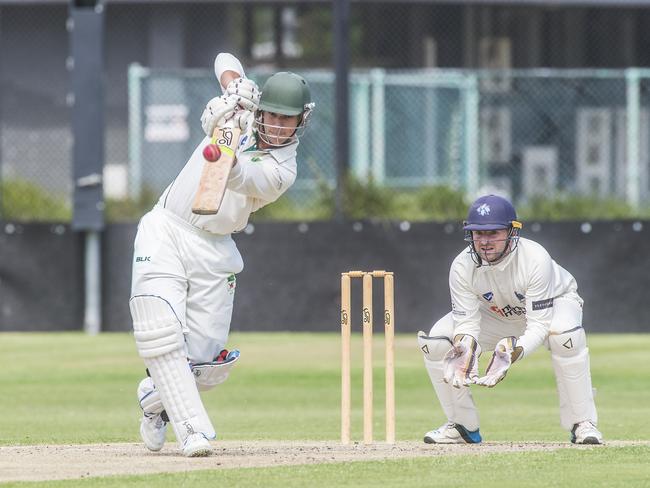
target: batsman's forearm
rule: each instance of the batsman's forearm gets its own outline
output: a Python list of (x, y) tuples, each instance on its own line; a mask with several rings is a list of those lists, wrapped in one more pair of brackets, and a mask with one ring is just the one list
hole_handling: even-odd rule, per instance
[[(245, 77), (244, 69), (240, 61), (236, 57), (229, 53), (219, 53), (216, 58), (214, 64), (214, 68), (215, 74), (221, 85), (224, 90), (230, 81), (238, 77)], [(222, 78), (226, 72), (232, 72), (238, 75), (229, 79), (225, 84)]]
[(219, 79), (222, 89), (224, 89), (228, 86), (230, 82), (238, 78), (240, 78), (240, 74), (234, 71), (228, 70), (222, 73)]

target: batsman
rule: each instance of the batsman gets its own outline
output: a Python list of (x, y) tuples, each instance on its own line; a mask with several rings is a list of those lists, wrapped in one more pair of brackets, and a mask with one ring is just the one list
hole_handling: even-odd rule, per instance
[[(423, 442), (445, 444), (480, 443), (479, 416), (469, 388), (473, 384), (491, 388), (503, 381), (513, 364), (523, 360), (540, 346), (545, 345), (550, 351), (559, 397), (560, 420), (562, 427), (569, 431), (571, 442), (578, 444), (602, 444), (603, 437), (597, 426), (597, 416), (591, 381), (589, 353), (582, 321), (583, 301), (577, 291), (577, 283), (572, 275), (554, 261), (543, 246), (519, 235), (522, 228), (513, 206), (507, 199), (494, 195), (486, 195), (476, 200), (470, 207), (464, 229), (467, 248), (457, 255), (450, 268), (449, 283), (451, 298), (451, 311), (435, 323), (428, 333), (418, 332), (418, 343), (424, 355), (424, 363), (447, 421), (440, 427), (425, 434)], [(492, 355), (484, 375), (479, 377), (478, 359), (482, 351), (491, 351)]]
[[(146, 367), (147, 375), (137, 387), (138, 400), (143, 413), (139, 431), (147, 449), (160, 452), (165, 442), (167, 427), (170, 423), (181, 451), (186, 457), (205, 456), (211, 453), (210, 440), (217, 438), (215, 429), (202, 402), (199, 391), (211, 389), (225, 381), (239, 357), (239, 351), (226, 349), (230, 328), (237, 274), (243, 270), (243, 260), (230, 234), (244, 230), (251, 213), (278, 199), (295, 182), (297, 167), (296, 155), (299, 139), (307, 124), (313, 109), (309, 85), (301, 76), (290, 72), (279, 72), (268, 78), (260, 92), (255, 82), (247, 78), (239, 60), (231, 54), (221, 52), (215, 60), (215, 72), (223, 94), (208, 101), (201, 118), (201, 124), (206, 136), (196, 148), (177, 176), (164, 191), (154, 208), (141, 218), (135, 239), (130, 307), (137, 350)], [(192, 208), (204, 165), (203, 151), (216, 127), (237, 127), (241, 133), (218, 212), (211, 215), (194, 214)]]

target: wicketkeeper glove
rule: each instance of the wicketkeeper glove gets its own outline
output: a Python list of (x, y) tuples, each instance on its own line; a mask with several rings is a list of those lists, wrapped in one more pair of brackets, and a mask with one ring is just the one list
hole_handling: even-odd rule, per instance
[(201, 122), (203, 130), (207, 136), (211, 137), (215, 127), (220, 126), (234, 114), (237, 107), (237, 99), (233, 96), (224, 95), (214, 98), (209, 101), (206, 106), (201, 117)]
[(445, 382), (456, 388), (463, 386), (468, 386), (474, 383), (478, 377), (478, 360), (481, 350), (480, 346), (472, 336), (466, 335), (459, 335), (455, 337), (453, 346), (446, 354), (443, 359), (443, 378)]
[(510, 367), (521, 355), (523, 351), (522, 347), (517, 345), (517, 339), (511, 336), (500, 340), (496, 345), (493, 355), (487, 367), (485, 375), (477, 380), (476, 384), (483, 386), (492, 387), (504, 379)]
[(237, 104), (242, 108), (253, 112), (258, 109), (260, 98), (260, 92), (256, 83), (252, 80), (240, 77), (231, 81), (226, 88), (226, 94), (235, 98)]

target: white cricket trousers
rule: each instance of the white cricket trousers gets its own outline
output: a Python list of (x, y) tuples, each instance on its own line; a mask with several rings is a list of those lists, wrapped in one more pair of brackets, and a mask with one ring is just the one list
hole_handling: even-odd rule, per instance
[(243, 260), (231, 235), (217, 235), (199, 229), (158, 205), (140, 220), (134, 246), (131, 296), (142, 295), (154, 295), (166, 300), (172, 307), (182, 326), (189, 360), (193, 363), (212, 361), (217, 353), (226, 346), (229, 333), (236, 285), (235, 275), (243, 270)]

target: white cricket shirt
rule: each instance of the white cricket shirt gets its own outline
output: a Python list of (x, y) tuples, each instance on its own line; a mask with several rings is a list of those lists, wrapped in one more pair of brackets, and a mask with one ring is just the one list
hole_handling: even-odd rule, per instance
[(211, 141), (207, 136), (199, 144), (179, 174), (161, 195), (158, 204), (195, 226), (212, 233), (224, 235), (243, 230), (247, 223), (251, 213), (276, 200), (294, 183), (297, 174), (296, 151), (298, 141), (287, 146), (266, 150), (258, 150), (253, 130), (246, 134), (247, 139), (244, 143), (244, 149), (239, 153), (236, 164), (232, 169), (221, 206), (216, 215), (197, 215), (192, 213), (191, 209), (199, 183), (204, 163), (201, 149)]
[(558, 297), (570, 294), (582, 304), (582, 300), (577, 293), (577, 283), (573, 276), (554, 261), (544, 247), (534, 241), (521, 237), (516, 249), (495, 265), (484, 265), (477, 267), (467, 248), (455, 258), (450, 268), (449, 281), (452, 305), (452, 314), (454, 321), (454, 334), (468, 334), (478, 339), (481, 327), (481, 315), (484, 314), (504, 323), (520, 323), (525, 326), (524, 332), (518, 341), (518, 345), (523, 347), (525, 356), (538, 347), (547, 339), (553, 313), (553, 300)]

